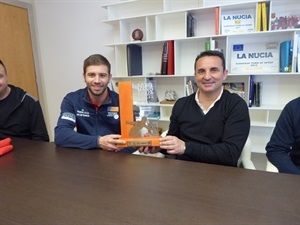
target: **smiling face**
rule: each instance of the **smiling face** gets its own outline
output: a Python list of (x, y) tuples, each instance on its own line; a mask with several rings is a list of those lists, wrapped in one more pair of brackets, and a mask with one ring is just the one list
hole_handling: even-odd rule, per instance
[(223, 81), (226, 79), (228, 72), (223, 67), (221, 58), (217, 56), (204, 56), (199, 58), (196, 62), (195, 67), (195, 80), (199, 89), (200, 93), (207, 95), (213, 96), (217, 96), (220, 92), (223, 87), (222, 86)]
[(111, 74), (109, 73), (108, 68), (106, 65), (93, 65), (86, 67), (86, 70), (84, 74), (84, 80), (88, 89), (89, 95), (92, 100), (95, 100), (102, 97), (102, 96), (106, 97), (106, 90), (111, 78)]

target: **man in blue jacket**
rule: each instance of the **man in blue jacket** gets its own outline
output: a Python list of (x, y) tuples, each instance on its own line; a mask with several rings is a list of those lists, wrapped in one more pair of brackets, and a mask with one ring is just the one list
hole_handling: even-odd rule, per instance
[(35, 140), (48, 142), (49, 138), (41, 106), (38, 100), (35, 99), (22, 89), (13, 85), (8, 84), (7, 79), (8, 74), (4, 64), (0, 59), (0, 140), (10, 137), (17, 137)]
[(277, 122), (272, 135), (266, 147), (267, 157), (272, 164), (278, 168), (279, 172), (284, 173), (296, 174), (300, 175), (300, 96), (298, 98), (291, 100), (284, 108)]
[(58, 146), (85, 149), (95, 149), (99, 148), (104, 150), (113, 151), (132, 152), (136, 150), (131, 148), (121, 150), (115, 144), (124, 144), (124, 141), (120, 140), (120, 129), (119, 98), (117, 93), (109, 89), (108, 85), (111, 79), (111, 66), (109, 61), (103, 56), (99, 54), (94, 54), (85, 59), (83, 67), (83, 77), (86, 84), (86, 87), (70, 93), (65, 96), (61, 105), (61, 111), (55, 131), (55, 144)]

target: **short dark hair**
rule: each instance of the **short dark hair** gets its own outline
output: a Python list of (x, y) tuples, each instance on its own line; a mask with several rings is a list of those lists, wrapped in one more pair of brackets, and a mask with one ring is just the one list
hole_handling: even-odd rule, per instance
[(84, 74), (86, 73), (86, 69), (88, 66), (95, 65), (106, 65), (108, 69), (108, 74), (112, 73), (111, 72), (111, 65), (109, 61), (108, 62), (107, 58), (100, 54), (93, 54), (95, 55), (90, 55), (89, 57), (84, 60), (83, 69)]
[(7, 74), (7, 71), (5, 66), (2, 60), (0, 58), (0, 66), (1, 64), (4, 68), (5, 73)]
[(219, 51), (211, 50), (207, 51), (204, 51), (202, 52), (198, 55), (197, 56), (195, 60), (194, 67), (195, 72), (196, 70), (196, 64), (198, 60), (199, 59), (203, 57), (210, 56), (216, 56), (220, 58), (222, 62), (223, 70), (227, 69), (226, 68), (225, 58), (223, 53)]

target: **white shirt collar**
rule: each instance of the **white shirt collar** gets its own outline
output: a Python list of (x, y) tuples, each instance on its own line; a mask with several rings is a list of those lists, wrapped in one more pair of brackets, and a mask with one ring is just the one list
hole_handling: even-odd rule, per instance
[(209, 112), (209, 111), (214, 105), (221, 97), (223, 92), (223, 88), (222, 88), (220, 93), (219, 95), (213, 103), (205, 110), (204, 108), (201, 104), (198, 97), (199, 88), (197, 91), (195, 95), (195, 100), (205, 115)]

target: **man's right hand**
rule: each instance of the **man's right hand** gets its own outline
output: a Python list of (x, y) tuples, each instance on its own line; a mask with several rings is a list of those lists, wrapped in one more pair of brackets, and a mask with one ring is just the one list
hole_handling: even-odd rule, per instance
[(113, 151), (117, 152), (118, 151), (122, 149), (118, 147), (117, 148), (117, 144), (123, 144), (127, 143), (123, 140), (120, 140), (121, 136), (121, 135), (116, 134), (113, 134), (109, 135), (102, 136), (98, 139), (98, 143), (101, 149), (109, 151)]

